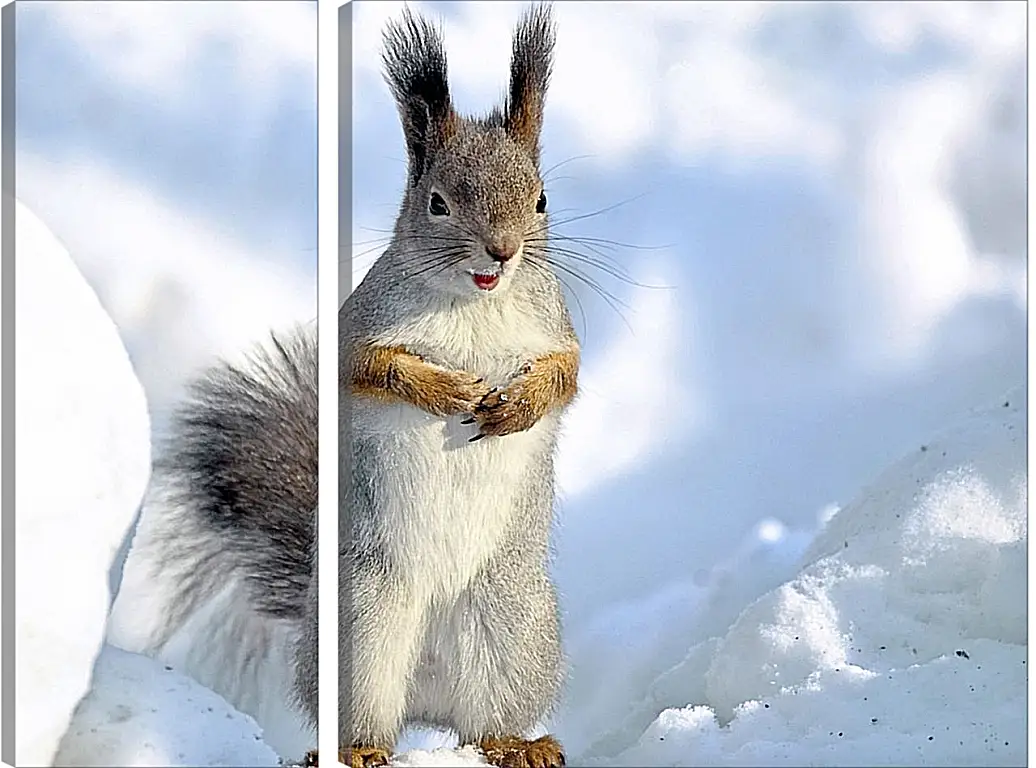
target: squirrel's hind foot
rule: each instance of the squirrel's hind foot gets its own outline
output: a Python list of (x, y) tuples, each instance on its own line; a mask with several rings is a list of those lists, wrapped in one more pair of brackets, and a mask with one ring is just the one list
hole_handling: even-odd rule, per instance
[(340, 750), (339, 755), (339, 761), (350, 768), (372, 768), (387, 765), (391, 756), (389, 751), (378, 747), (354, 746)]
[(485, 739), (478, 745), (489, 763), (500, 768), (564, 768), (565, 759), (561, 745), (557, 740), (548, 735), (535, 740), (527, 740), (516, 737), (509, 737)]
[[(338, 762), (352, 768), (372, 768), (387, 765), (390, 758), (390, 753), (384, 749), (372, 747), (352, 747), (339, 750)], [(319, 764), (317, 750), (312, 750), (306, 754), (304, 765), (308, 768), (316, 768)]]

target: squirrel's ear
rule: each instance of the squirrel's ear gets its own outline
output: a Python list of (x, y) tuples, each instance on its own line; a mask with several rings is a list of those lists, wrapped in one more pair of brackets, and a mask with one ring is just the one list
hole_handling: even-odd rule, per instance
[(505, 108), (507, 132), (526, 149), (538, 164), (540, 149), (539, 143), (546, 92), (551, 74), (556, 33), (551, 6), (547, 4), (540, 4), (526, 11), (514, 32), (513, 40), (509, 94)]
[(408, 151), (410, 166), (409, 174), (411, 186), (416, 184), (425, 171), (431, 157), (445, 142), (455, 129), (456, 114), (453, 109), (448, 86), (446, 61), (441, 34), (429, 21), (413, 14), (406, 8), (400, 21), (388, 23), (384, 33), (383, 62), (386, 80), (397, 103)]

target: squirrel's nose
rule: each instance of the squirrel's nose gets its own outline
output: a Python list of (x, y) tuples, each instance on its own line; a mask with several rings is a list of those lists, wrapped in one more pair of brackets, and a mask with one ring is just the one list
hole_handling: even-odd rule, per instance
[(490, 258), (499, 263), (505, 263), (514, 257), (518, 250), (518, 246), (517, 242), (505, 241), (486, 245), (485, 249)]

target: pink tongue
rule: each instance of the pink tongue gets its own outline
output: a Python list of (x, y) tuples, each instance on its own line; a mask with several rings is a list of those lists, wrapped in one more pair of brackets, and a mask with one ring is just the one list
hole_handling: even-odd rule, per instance
[(477, 287), (483, 290), (488, 290), (494, 288), (500, 278), (496, 275), (491, 275), (473, 274), (473, 280)]

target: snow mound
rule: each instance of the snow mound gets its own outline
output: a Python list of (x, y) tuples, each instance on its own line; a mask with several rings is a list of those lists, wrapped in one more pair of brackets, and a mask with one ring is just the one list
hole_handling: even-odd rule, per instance
[(109, 568), (142, 499), (150, 470), (149, 416), (146, 399), (115, 326), (63, 246), (33, 213), (16, 201), (15, 227), (16, 249), (15, 366), (16, 408), (16, 649), (16, 763), (28, 765), (49, 765), (77, 704), (89, 688), (93, 666), (102, 644), (110, 599)]
[(221, 697), (172, 668), (146, 657), (106, 645), (97, 660), (93, 689), (82, 701), (62, 742), (54, 764), (60, 766), (237, 766), (241, 768), (278, 765), (278, 757), (264, 742), (259, 728), (253, 719), (236, 711)]
[(725, 635), (693, 647), (683, 662), (658, 678), (620, 724), (597, 740), (580, 760), (582, 765), (1024, 765), (1026, 761), (1026, 562), (1027, 540), (1026, 393), (1024, 386), (924, 445), (889, 470), (855, 502), (835, 514), (807, 551), (800, 574), (748, 606)]
[[(256, 612), (248, 598), (245, 585), (235, 577), (226, 581), (221, 592), (204, 602), (175, 631), (166, 644), (156, 649), (151, 640), (176, 601), (166, 578), (156, 578), (154, 568), (162, 552), (168, 550), (167, 536), (178, 535), (183, 540), (210, 534), (199, 532), (184, 518), (171, 514), (160, 495), (148, 498), (128, 557), (118, 597), (109, 618), (108, 642), (121, 649), (153, 658), (162, 664), (171, 665), (226, 699), (232, 706), (253, 718), (261, 727), (266, 744), (286, 761), (300, 761), (316, 744), (316, 731), (305, 722), (295, 704), (292, 691), (293, 649), (298, 633), (288, 621), (267, 618)], [(180, 567), (203, 567), (188, 559)]]

